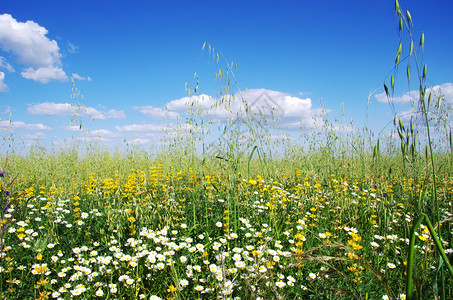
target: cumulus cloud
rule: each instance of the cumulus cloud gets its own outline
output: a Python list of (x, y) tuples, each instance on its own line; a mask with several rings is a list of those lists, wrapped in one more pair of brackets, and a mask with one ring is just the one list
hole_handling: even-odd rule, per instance
[(291, 127), (300, 126), (301, 123), (309, 125), (313, 123), (313, 118), (321, 113), (320, 109), (313, 108), (312, 100), (308, 98), (295, 97), (282, 92), (264, 89), (250, 89), (234, 96), (225, 96), (220, 99), (216, 99), (204, 94), (197, 96), (185, 97), (171, 101), (166, 105), (166, 109), (171, 112), (186, 112), (190, 106), (201, 115), (213, 119), (233, 119), (246, 116), (246, 110), (250, 118), (262, 121), (275, 121), (279, 119), (281, 124), (287, 127)]
[(30, 105), (27, 109), (28, 113), (32, 115), (51, 116), (65, 116), (69, 115), (84, 116), (88, 116), (94, 119), (121, 119), (125, 118), (124, 112), (112, 109), (105, 113), (96, 109), (92, 107), (80, 106), (76, 106), (69, 103), (61, 103), (45, 102), (40, 104)]
[(47, 83), (52, 80), (64, 81), (68, 79), (67, 78), (65, 72), (59, 67), (54, 66), (51, 66), (47, 67), (41, 67), (37, 69), (30, 67), (24, 70), (21, 74), (24, 78), (29, 79), (40, 82), (41, 83)]
[(3, 129), (20, 130), (28, 130), (32, 131), (39, 130), (51, 130), (51, 128), (50, 127), (40, 123), (34, 124), (28, 124), (21, 121), (0, 121), (0, 127), (5, 128)]
[(45, 84), (51, 80), (56, 80), (63, 81), (67, 79), (66, 75), (62, 68), (60, 48), (55, 40), (50, 40), (47, 36), (48, 30), (33, 21), (19, 22), (9, 14), (2, 14), (0, 17), (0, 49), (13, 54), (17, 58), (17, 62), (27, 67), (21, 74), (25, 78), (34, 80)]
[(32, 115), (51, 116), (58, 116), (73, 115), (77, 113), (77, 107), (68, 103), (61, 103), (43, 102), (45, 103), (41, 103), (34, 105), (32, 105), (27, 108), (28, 113)]
[(0, 71), (0, 92), (4, 92), (8, 90), (8, 86), (4, 83), (5, 75), (5, 73)]
[[(445, 83), (441, 85), (437, 85), (431, 88), (427, 88), (426, 95), (430, 95), (428, 94), (433, 91), (433, 95), (438, 96), (443, 95), (448, 102), (453, 102), (453, 83)], [(404, 104), (409, 103), (412, 101), (418, 101), (419, 97), (419, 90), (413, 90), (403, 94), (403, 95), (391, 98), (390, 101), (397, 104)], [(385, 92), (374, 95), (377, 101), (383, 103), (389, 103)]]
[(123, 110), (119, 111), (114, 109), (110, 109), (106, 114), (106, 118), (111, 119), (125, 119), (126, 117)]
[(158, 119), (176, 119), (179, 115), (177, 112), (173, 111), (165, 110), (161, 108), (150, 106), (134, 106), (133, 109), (149, 117), (155, 118)]
[(91, 77), (87, 76), (87, 77), (80, 76), (80, 75), (76, 73), (72, 73), (72, 76), (70, 76), (74, 79), (83, 81), (87, 80), (85, 81), (92, 81)]
[(212, 110), (212, 106), (215, 104), (215, 100), (209, 96), (205, 94), (200, 94), (202, 95), (196, 96), (184, 97), (170, 101), (166, 106), (166, 110), (171, 111), (181, 112), (186, 111), (189, 106), (193, 106), (198, 109), (203, 109), (204, 111), (208, 111)]

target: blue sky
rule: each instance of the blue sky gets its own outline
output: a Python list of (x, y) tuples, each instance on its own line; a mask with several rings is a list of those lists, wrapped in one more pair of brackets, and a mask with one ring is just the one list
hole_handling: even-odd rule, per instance
[[(294, 129), (303, 126), (313, 128), (313, 116), (320, 113), (320, 98), (332, 121), (340, 115), (343, 102), (347, 123), (352, 116), (356, 130), (366, 125), (378, 132), (393, 120), (393, 111), (383, 95), (383, 82), (392, 69), (399, 41), (393, 1), (259, 1), (197, 1), (83, 1), (4, 1), (0, 9), (0, 115), (4, 138), (13, 132), (16, 142), (26, 146), (36, 142), (47, 147), (62, 147), (72, 140), (97, 140), (111, 146), (127, 143), (147, 147), (162, 143), (160, 130), (174, 131), (178, 123), (183, 123), (188, 110), (183, 103), (195, 100), (197, 96), (189, 98), (185, 90), (185, 83), (195, 86), (194, 72), (199, 76), (198, 100), (208, 120), (225, 120), (228, 116), (220, 110), (209, 111), (211, 104), (218, 100), (217, 96), (221, 83), (213, 76), (225, 63), (213, 64), (207, 49), (202, 50), (203, 43), (209, 43), (228, 60), (237, 64), (236, 76), (238, 84), (231, 87), (250, 104), (264, 94), (279, 108), (281, 128), (287, 128), (292, 139), (296, 142)], [(441, 88), (448, 103), (453, 103), (453, 62), (451, 58), (453, 23), (451, 16), (453, 3), (447, 0), (432, 2), (418, 1), (399, 1), (403, 10), (409, 9), (413, 18), (415, 41), (423, 31), (425, 35), (424, 61), (428, 66), (428, 78), (432, 87)], [(394, 108), (401, 114), (410, 110), (404, 61), (402, 73), (398, 74)], [(83, 122), (82, 131), (69, 121), (74, 115)], [(71, 98), (73, 87), (71, 77), (83, 97)], [(70, 103), (81, 102), (86, 106), (78, 110)], [(242, 109), (240, 105), (232, 104), (232, 110), (236, 113)], [(367, 99), (371, 92), (367, 121)], [(415, 80), (409, 90), (418, 88)]]

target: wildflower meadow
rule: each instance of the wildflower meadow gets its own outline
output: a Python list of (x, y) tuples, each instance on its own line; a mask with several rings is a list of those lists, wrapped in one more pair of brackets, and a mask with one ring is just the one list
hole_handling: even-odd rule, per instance
[[(426, 93), (426, 68), (418, 64), (420, 92), (416, 101), (418, 118), (406, 123), (394, 117), (392, 135), (378, 137), (365, 129), (340, 133), (321, 115), (318, 130), (301, 130), (302, 144), (286, 143), (276, 144), (269, 138), (268, 115), (255, 116), (246, 106), (242, 120), (247, 128), (247, 143), (238, 138), (237, 124), (231, 119), (219, 144), (207, 140), (199, 133), (179, 136), (160, 150), (147, 151), (132, 147), (126, 151), (110, 151), (97, 144), (74, 144), (64, 149), (43, 151), (38, 147), (31, 147), (27, 153), (11, 151), (0, 154), (0, 187), (0, 294), (2, 299), (408, 299), (453, 299), (453, 277), (451, 265), (453, 261), (453, 141), (447, 114), (445, 127), (431, 111), (444, 111), (440, 98)], [(396, 3), (395, 9), (401, 32), (411, 32), (412, 17)], [(403, 46), (411, 56), (416, 54), (413, 38), (401, 41), (394, 64), (399, 67)], [(234, 82), (234, 69), (227, 63), (222, 74), (226, 86), (222, 89), (228, 94), (230, 82)], [(223, 56), (206, 44), (204, 48), (220, 66)], [(386, 79), (385, 89), (390, 100), (395, 79), (393, 75)], [(186, 123), (199, 122), (196, 110)]]

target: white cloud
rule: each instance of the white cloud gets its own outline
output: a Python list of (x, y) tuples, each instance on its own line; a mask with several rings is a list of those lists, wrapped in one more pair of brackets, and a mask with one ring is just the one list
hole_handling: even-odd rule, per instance
[(13, 54), (19, 63), (27, 67), (21, 74), (24, 78), (31, 79), (42, 83), (46, 83), (53, 79), (63, 81), (67, 79), (65, 74), (61, 67), (61, 56), (60, 49), (56, 41), (46, 37), (48, 30), (33, 21), (19, 22), (9, 14), (2, 14), (0, 17), (0, 49)]
[[(446, 100), (449, 102), (453, 102), (453, 83), (443, 83), (445, 84), (435, 86), (431, 88), (427, 88), (426, 97), (428, 96), (430, 92), (433, 92), (433, 96), (439, 96), (440, 94), (444, 95)], [(391, 98), (390, 100), (392, 103), (403, 104), (409, 103), (413, 101), (417, 102), (419, 98), (419, 90), (412, 90), (414, 91), (407, 92), (400, 96)], [(377, 101), (383, 103), (389, 103), (385, 92), (374, 95)]]
[(36, 132), (38, 133), (28, 134), (24, 135), (23, 138), (29, 140), (42, 140), (46, 138), (46, 136), (45, 134), (41, 132)]
[(432, 90), (433, 90), (435, 95), (437, 96), (441, 95), (440, 94), (444, 96), (446, 101), (450, 103), (453, 103), (453, 83), (446, 83), (444, 84), (435, 86)]
[(7, 129), (13, 129), (11, 130), (20, 129), (33, 131), (36, 130), (50, 130), (52, 129), (48, 126), (44, 125), (40, 123), (34, 124), (28, 124), (21, 121), (0, 121), (0, 127)]
[(313, 108), (312, 101), (310, 98), (304, 98), (294, 97), (286, 93), (264, 89), (249, 89), (240, 94), (236, 94), (234, 98), (230, 96), (226, 96), (221, 99), (216, 99), (204, 94), (197, 96), (185, 97), (170, 101), (166, 106), (168, 111), (186, 112), (191, 105), (193, 110), (198, 110), (199, 115), (214, 119), (221, 119), (242, 117), (246, 117), (246, 105), (249, 109), (249, 116), (254, 119), (260, 121), (275, 121), (278, 119), (286, 126), (300, 126), (301, 123), (306, 124), (312, 124), (314, 116), (321, 114), (321, 110)]
[(6, 58), (5, 58), (1, 56), (0, 57), (0, 68), (3, 68), (10, 72), (14, 72), (15, 71), (13, 67), (7, 62)]
[(134, 106), (133, 109), (138, 111), (143, 114), (150, 117), (158, 119), (176, 119), (179, 115), (178, 113), (174, 111), (164, 110), (164, 109), (151, 106)]
[(342, 133), (348, 133), (353, 132), (354, 128), (354, 126), (350, 124), (334, 124), (332, 129), (337, 132)]
[(271, 135), (271, 137), (270, 137), (272, 141), (290, 141), (294, 139), (289, 135), (287, 134), (281, 134), (279, 135)]
[(54, 66), (50, 66), (46, 67), (41, 67), (37, 69), (30, 67), (24, 70), (21, 74), (24, 78), (29, 79), (40, 82), (41, 83), (47, 83), (52, 80), (64, 81), (67, 80), (66, 74), (65, 73), (62, 68)]
[[(119, 137), (119, 134), (106, 129), (99, 129), (97, 130), (87, 131), (83, 134), (79, 135), (76, 139), (77, 141), (90, 142), (109, 142), (118, 137)], [(67, 130), (76, 131), (75, 128), (71, 128)]]
[(113, 119), (125, 119), (126, 117), (123, 110), (119, 111), (114, 109), (110, 109), (106, 114), (106, 118)]
[(34, 105), (32, 105), (27, 108), (28, 113), (32, 115), (51, 116), (58, 116), (73, 115), (77, 114), (77, 112), (78, 108), (75, 106), (68, 103), (61, 103), (43, 102), (45, 103), (41, 103)]
[(205, 110), (206, 111), (211, 110), (211, 106), (216, 102), (211, 97), (205, 94), (200, 94), (202, 95), (196, 96), (185, 97), (171, 101), (166, 105), (166, 109), (170, 111), (174, 111), (181, 112), (186, 111), (189, 106), (193, 104), (196, 108)]
[(145, 145), (149, 143), (150, 141), (149, 139), (145, 139), (137, 138), (132, 140), (131, 139), (130, 144), (139, 146), (141, 145)]
[(4, 83), (5, 75), (5, 73), (0, 71), (0, 92), (4, 92), (8, 90), (8, 86)]
[(114, 109), (110, 110), (106, 113), (100, 111), (92, 107), (78, 106), (73, 105), (69, 103), (61, 103), (46, 102), (38, 104), (30, 105), (27, 109), (28, 113), (32, 115), (51, 116), (65, 116), (69, 115), (82, 116), (88, 116), (94, 119), (113, 119), (111, 118), (121, 119), (125, 118), (124, 112), (115, 110)]
[(183, 123), (185, 124), (175, 124), (171, 123), (167, 124), (151, 124), (147, 123), (145, 124), (133, 124), (121, 126), (115, 126), (115, 129), (119, 132), (126, 132), (146, 134), (148, 136), (152, 136), (153, 133), (165, 133), (169, 136), (178, 136), (185, 133), (192, 132), (199, 132), (201, 129), (194, 125)]
[(414, 108), (410, 108), (410, 109), (399, 112), (397, 115), (398, 120), (400, 120), (404, 123), (409, 123), (412, 118), (416, 118), (418, 113), (417, 112)]
[(88, 81), (92, 81), (91, 77), (87, 76), (87, 77), (80, 76), (80, 75), (76, 73), (72, 73), (72, 76), (71, 77), (77, 80), (86, 81), (84, 80)]
[(75, 132), (80, 131), (82, 128), (78, 125), (70, 125), (72, 126), (67, 126), (63, 127), (65, 130)]
[(411, 100), (415, 100), (418, 96), (418, 91), (412, 91), (406, 93), (401, 96), (388, 99), (386, 93), (384, 92), (375, 95), (376, 100), (379, 102), (384, 103), (388, 103), (389, 101), (393, 103), (399, 104), (403, 104), (411, 102)]
[(157, 132), (161, 132), (165, 127), (165, 125), (147, 124), (129, 124), (131, 125), (117, 126), (116, 125), (115, 129), (120, 132), (137, 132), (144, 133)]
[(88, 135), (92, 137), (97, 137), (105, 139), (110, 139), (118, 137), (118, 135), (117, 133), (113, 133), (112, 131), (104, 129), (100, 129), (96, 130), (90, 131), (89, 130)]

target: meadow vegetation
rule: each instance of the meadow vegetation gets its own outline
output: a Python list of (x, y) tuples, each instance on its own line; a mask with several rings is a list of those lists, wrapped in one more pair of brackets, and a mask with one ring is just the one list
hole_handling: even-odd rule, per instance
[[(224, 124), (228, 142), (209, 142), (199, 132), (179, 137), (159, 149), (147, 151), (131, 147), (124, 151), (113, 152), (96, 145), (75, 144), (65, 149), (44, 151), (34, 146), (25, 154), (12, 151), (1, 155), (0, 186), (1, 221), (0, 238), (0, 293), (2, 299), (326, 299), (453, 299), (453, 277), (451, 266), (453, 259), (453, 152), (448, 103), (441, 103), (442, 96), (426, 95), (426, 69), (414, 55), (410, 12), (402, 13), (397, 1), (395, 7), (402, 37), (409, 38), (407, 57), (402, 59), (402, 46), (398, 47), (395, 72), (403, 60), (415, 62), (420, 93), (414, 104), (417, 117), (405, 123), (396, 117), (389, 135), (375, 135), (368, 128), (342, 132), (322, 114), (316, 127), (299, 131), (303, 144), (286, 142), (276, 145), (263, 118), (256, 118), (245, 102), (242, 120), (249, 130), (246, 146), (234, 137), (237, 133), (233, 117)], [(230, 84), (235, 81), (233, 64), (226, 63), (218, 77), (224, 84), (220, 94), (231, 95)], [(385, 88), (391, 104), (394, 82), (393, 74)], [(187, 120), (190, 126), (201, 121), (195, 108)], [(208, 45), (210, 54), (217, 63), (222, 62), (222, 55)], [(229, 97), (219, 97), (220, 105), (228, 106)]]

